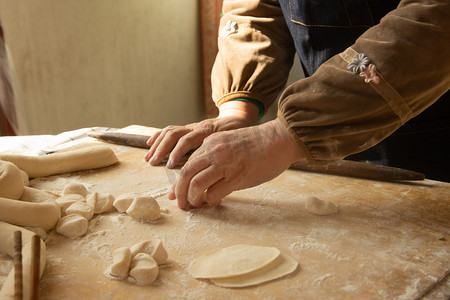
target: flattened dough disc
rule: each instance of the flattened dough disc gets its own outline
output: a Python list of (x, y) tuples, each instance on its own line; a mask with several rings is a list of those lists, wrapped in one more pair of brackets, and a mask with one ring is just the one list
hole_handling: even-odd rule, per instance
[(251, 273), (238, 276), (226, 278), (222, 278), (210, 279), (213, 283), (219, 286), (226, 287), (232, 287), (234, 288), (251, 286), (259, 284), (280, 278), (295, 271), (298, 266), (298, 262), (291, 257), (284, 254), (280, 254), (280, 256), (274, 261), (268, 265), (259, 270), (255, 271)]
[(189, 269), (189, 273), (196, 278), (220, 278), (236, 276), (249, 273), (260, 269), (274, 261), (280, 254), (280, 251), (274, 247), (268, 247), (248, 245), (239, 244), (233, 246), (213, 251), (205, 254), (191, 262)]

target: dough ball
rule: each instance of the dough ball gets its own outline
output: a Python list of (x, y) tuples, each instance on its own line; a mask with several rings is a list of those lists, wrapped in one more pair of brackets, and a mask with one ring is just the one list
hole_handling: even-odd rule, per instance
[(124, 194), (126, 195), (122, 195), (114, 200), (113, 205), (117, 210), (118, 212), (123, 213), (127, 210), (133, 201), (135, 197), (135, 194)]
[(86, 199), (82, 196), (77, 194), (69, 194), (60, 197), (55, 200), (61, 210), (61, 214), (63, 215), (66, 213), (66, 209), (73, 204), (77, 202), (84, 202), (85, 200)]
[(136, 197), (126, 211), (127, 214), (134, 218), (141, 219), (152, 220), (156, 220), (160, 218), (161, 214), (160, 210), (160, 206), (154, 198), (150, 196), (144, 196), (140, 197)]
[(74, 238), (84, 235), (87, 231), (88, 227), (88, 220), (82, 216), (76, 214), (72, 214), (64, 217), (59, 220), (56, 227), (56, 231), (60, 234), (73, 239)]
[(298, 262), (291, 257), (283, 254), (279, 254), (281, 255), (274, 261), (268, 265), (261, 269), (251, 273), (227, 278), (222, 278), (210, 279), (213, 283), (219, 286), (236, 288), (239, 287), (246, 287), (255, 285), (259, 284), (280, 278), (293, 272), (298, 268)]
[(145, 253), (139, 253), (134, 257), (133, 257), (131, 261), (129, 275), (136, 280), (136, 283), (140, 285), (147, 285), (152, 283), (156, 280), (159, 273), (159, 269), (158, 265), (154, 259), (149, 254)]
[(110, 271), (110, 275), (123, 279), (128, 277), (128, 273), (130, 268), (131, 258), (132, 260), (130, 248), (126, 247), (121, 247), (123, 248), (116, 249), (113, 254), (113, 263), (111, 266)]
[(220, 278), (231, 277), (250, 273), (263, 268), (275, 260), (280, 255), (280, 251), (274, 247), (268, 247), (238, 244), (236, 245), (217, 250), (212, 251), (205, 254), (192, 261), (189, 267), (189, 273), (196, 278)]
[(5, 161), (0, 161), (0, 197), (17, 200), (21, 198), (24, 188), (24, 181), (23, 176), (21, 170), (17, 166), (12, 163)]
[(319, 215), (328, 215), (332, 214), (337, 213), (338, 209), (337, 205), (330, 201), (326, 200), (322, 200), (315, 197), (311, 197), (307, 199), (305, 204), (305, 208), (308, 212)]
[(66, 214), (78, 214), (82, 216), (88, 220), (88, 221), (92, 218), (94, 214), (94, 210), (92, 206), (85, 202), (75, 202), (66, 209)]
[(114, 196), (110, 194), (102, 194), (95, 192), (91, 194), (86, 198), (87, 203), (91, 205), (94, 209), (94, 213), (97, 214), (103, 213), (110, 212), (114, 210), (113, 201), (114, 203)]
[(83, 184), (75, 182), (71, 182), (64, 186), (62, 194), (64, 195), (73, 194), (77, 194), (82, 196), (85, 197), (88, 195), (88, 192), (86, 188)]
[(134, 257), (139, 253), (146, 253), (152, 256), (153, 258), (157, 263), (159, 265), (166, 263), (168, 259), (168, 255), (160, 239), (153, 239), (145, 241), (136, 244), (131, 247), (131, 256)]

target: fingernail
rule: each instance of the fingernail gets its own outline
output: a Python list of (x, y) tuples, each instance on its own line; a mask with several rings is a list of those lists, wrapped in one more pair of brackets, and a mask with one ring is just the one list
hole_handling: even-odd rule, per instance
[(167, 160), (166, 167), (169, 168), (173, 168), (173, 161), (169, 156), (168, 162)]

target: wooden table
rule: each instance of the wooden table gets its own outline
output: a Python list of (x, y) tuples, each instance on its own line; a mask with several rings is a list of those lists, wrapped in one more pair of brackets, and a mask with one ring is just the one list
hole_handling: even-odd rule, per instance
[[(251, 189), (235, 192), (224, 199), (220, 207), (183, 211), (177, 208), (176, 202), (167, 199), (169, 184), (164, 167), (152, 167), (142, 159), (147, 150), (115, 145), (111, 145), (121, 163), (101, 169), (35, 179), (31, 181), (33, 187), (60, 192), (66, 183), (74, 181), (84, 183), (91, 192), (108, 192), (117, 197), (126, 193), (132, 193), (155, 196), (164, 212), (160, 220), (151, 222), (139, 221), (119, 212), (97, 215), (90, 221), (89, 230), (85, 236), (72, 240), (51, 231), (47, 238), (47, 265), (41, 280), (41, 299), (301, 299), (413, 299), (421, 296), (433, 287), (438, 286), (432, 297), (444, 297), (450, 295), (448, 276), (450, 269), (450, 184), (427, 180), (421, 182), (391, 183), (288, 170), (272, 181)], [(300, 267), (293, 275), (255, 287), (235, 289), (218, 287), (207, 281), (194, 279), (187, 271), (190, 262), (206, 251), (240, 243), (278, 247), (281, 251), (298, 260)], [(112, 261), (112, 252), (119, 247), (129, 246), (149, 238), (161, 238), (169, 256), (170, 264), (162, 268), (156, 282), (150, 286), (139, 286), (131, 282), (110, 280), (103, 274)], [(304, 209), (305, 200), (311, 196), (332, 201), (339, 206), (339, 213), (329, 216), (313, 215)]]

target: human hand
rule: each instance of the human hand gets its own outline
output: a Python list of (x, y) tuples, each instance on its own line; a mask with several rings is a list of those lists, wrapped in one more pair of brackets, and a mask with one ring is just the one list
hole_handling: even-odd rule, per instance
[(295, 161), (302, 159), (304, 156), (299, 147), (281, 121), (277, 119), (258, 126), (249, 127), (236, 130), (215, 133), (206, 138), (203, 143), (191, 156), (188, 161), (182, 168), (176, 181), (172, 186), (169, 195), (169, 199), (173, 200), (177, 199), (179, 208), (186, 209), (193, 207), (200, 207), (205, 204), (212, 206), (220, 204), (222, 198), (234, 191), (255, 186), (272, 179), (279, 175)]
[(172, 168), (178, 164), (183, 156), (189, 151), (198, 147), (202, 144), (204, 139), (215, 132), (230, 130), (254, 125), (257, 121), (257, 117), (259, 113), (258, 109), (255, 104), (241, 101), (229, 101), (220, 106), (220, 113), (217, 118), (209, 119), (196, 123), (191, 124), (184, 126), (169, 126), (155, 133), (146, 143), (151, 147), (144, 158), (152, 165), (158, 165), (170, 153), (167, 163), (167, 167)]

